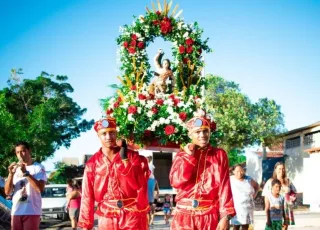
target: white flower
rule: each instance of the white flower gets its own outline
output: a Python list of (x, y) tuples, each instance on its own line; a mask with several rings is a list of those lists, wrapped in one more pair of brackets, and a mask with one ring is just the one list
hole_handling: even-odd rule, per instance
[(122, 108), (127, 109), (129, 105), (129, 102), (124, 102), (123, 105), (121, 105)]
[(165, 104), (169, 106), (173, 106), (174, 104), (174, 102), (170, 99), (166, 100), (165, 99), (164, 104)]
[(170, 120), (169, 119), (165, 119), (165, 122), (163, 123), (168, 124), (170, 123)]
[(141, 112), (141, 107), (137, 107), (137, 113), (140, 114)]
[(146, 104), (146, 100), (140, 100), (140, 104), (144, 106)]
[(152, 108), (155, 104), (156, 103), (152, 100), (148, 100), (146, 106), (148, 108)]
[(153, 112), (152, 111), (148, 111), (147, 114), (147, 115), (150, 119), (153, 115)]
[(179, 107), (184, 107), (185, 105), (183, 101), (181, 101), (176, 105)]
[(161, 117), (159, 120), (160, 125), (161, 124), (164, 124), (165, 122), (165, 118)]
[(174, 112), (173, 107), (169, 106), (167, 107), (167, 111), (169, 114), (173, 114)]
[(116, 127), (117, 132), (121, 131), (120, 130), (120, 128), (118, 127)]
[(128, 120), (131, 121), (135, 121), (134, 117), (133, 119), (133, 114), (128, 114)]

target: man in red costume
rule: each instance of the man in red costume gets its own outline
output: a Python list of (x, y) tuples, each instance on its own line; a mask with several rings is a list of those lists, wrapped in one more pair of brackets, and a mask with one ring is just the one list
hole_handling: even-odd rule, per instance
[(96, 213), (98, 216), (98, 230), (138, 229), (147, 230), (147, 218), (148, 204), (146, 187), (148, 178), (150, 173), (148, 169), (148, 163), (145, 157), (139, 156), (138, 152), (127, 149), (126, 143), (123, 139), (121, 147), (116, 146), (117, 131), (116, 133), (116, 119), (109, 117), (97, 121), (94, 126), (102, 146), (98, 152), (96, 152), (86, 164), (83, 178), (81, 207), (78, 227), (85, 229), (92, 229), (94, 225), (94, 216), (95, 204), (97, 204)]
[(213, 147), (209, 144), (210, 134), (210, 129), (213, 125), (207, 117), (198, 115), (200, 116), (193, 118), (186, 123), (192, 143), (187, 144), (182, 152), (178, 153), (175, 158), (170, 173), (170, 180), (172, 187), (176, 188), (178, 192), (175, 199), (177, 203), (175, 215), (172, 221), (171, 229), (188, 230), (186, 229), (199, 230), (224, 230), (229, 229), (229, 220), (236, 214), (235, 211), (230, 184), (228, 158), (226, 152), (222, 149)]

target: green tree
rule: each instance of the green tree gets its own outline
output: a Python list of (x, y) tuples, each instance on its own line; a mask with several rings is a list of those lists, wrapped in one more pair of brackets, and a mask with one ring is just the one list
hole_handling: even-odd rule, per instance
[(69, 179), (73, 179), (77, 177), (82, 177), (82, 176), (84, 172), (84, 166), (68, 165), (62, 162), (56, 162), (55, 165), (55, 171), (51, 173), (48, 179), (48, 182), (54, 184), (65, 184), (68, 178)]
[[(283, 116), (279, 104), (278, 106), (274, 100), (269, 100), (266, 98), (261, 99), (256, 103), (252, 103), (248, 97), (240, 91), (239, 85), (233, 82), (227, 81), (220, 77), (208, 75), (206, 79), (206, 104), (208, 112), (213, 115), (214, 119), (217, 124), (218, 130), (223, 133), (218, 143), (222, 147), (233, 157), (238, 155), (240, 160), (244, 158), (240, 151), (249, 146), (262, 143), (266, 145), (271, 145), (279, 135), (285, 131)], [(236, 159), (232, 162), (239, 163)]]
[(35, 161), (41, 162), (52, 156), (56, 150), (63, 146), (68, 148), (72, 139), (79, 137), (81, 132), (85, 132), (91, 128), (93, 124), (93, 120), (89, 121), (81, 118), (86, 111), (73, 101), (69, 94), (73, 92), (73, 88), (67, 81), (67, 76), (55, 76), (42, 72), (35, 80), (27, 79), (21, 80), (22, 70), (12, 70), (12, 75), (8, 82), (8, 87), (0, 90), (0, 127), (1, 129), (0, 140), (2, 144), (0, 147), (0, 158), (2, 163), (0, 169), (0, 173), (4, 173), (10, 162), (16, 160), (12, 150), (16, 141), (20, 140), (24, 140), (30, 143), (32, 148), (32, 156)]

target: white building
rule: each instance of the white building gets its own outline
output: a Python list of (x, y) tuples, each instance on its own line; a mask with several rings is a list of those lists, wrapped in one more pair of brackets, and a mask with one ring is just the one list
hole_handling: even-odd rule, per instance
[(289, 131), (290, 132), (285, 133), (284, 141), (285, 149), (284, 148), (285, 162), (288, 176), (293, 182), (299, 192), (303, 193), (303, 204), (310, 204), (310, 209), (320, 211), (320, 195), (319, 197), (320, 186), (316, 179), (318, 172), (318, 168), (320, 164), (320, 122), (317, 122), (308, 126)]

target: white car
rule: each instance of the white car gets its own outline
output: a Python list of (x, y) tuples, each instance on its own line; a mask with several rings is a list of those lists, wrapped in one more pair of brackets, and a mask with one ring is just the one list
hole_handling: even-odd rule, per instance
[(68, 213), (65, 212), (65, 208), (67, 200), (66, 199), (66, 192), (67, 184), (50, 184), (45, 186), (45, 190), (42, 194), (42, 215), (45, 216), (55, 217), (61, 219), (66, 220), (68, 217)]

